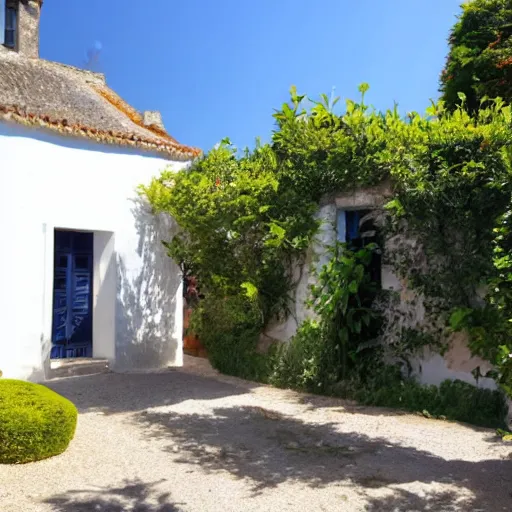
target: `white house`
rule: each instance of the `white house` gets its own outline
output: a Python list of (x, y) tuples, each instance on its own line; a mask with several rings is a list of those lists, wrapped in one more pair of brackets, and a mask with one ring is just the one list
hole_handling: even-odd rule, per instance
[(0, 0), (0, 175), (0, 220), (2, 249), (0, 253), (0, 369), (5, 377), (39, 380), (48, 378), (52, 360), (86, 358), (107, 360), (114, 369), (125, 370), (148, 369), (182, 364), (182, 289), (180, 269), (166, 255), (160, 240), (168, 238), (173, 226), (172, 219), (163, 216), (155, 218), (138, 198), (136, 187), (170, 166), (176, 170), (182, 168), (200, 154), (199, 150), (182, 145), (165, 132), (159, 112), (139, 113), (108, 87), (102, 75), (39, 59), (39, 20), (43, 0)]

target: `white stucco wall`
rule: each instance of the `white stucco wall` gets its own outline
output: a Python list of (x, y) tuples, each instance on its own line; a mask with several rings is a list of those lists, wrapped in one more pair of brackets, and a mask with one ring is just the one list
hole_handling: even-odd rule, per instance
[(311, 246), (308, 250), (304, 261), (296, 262), (293, 267), (294, 293), (290, 300), (289, 307), (289, 315), (285, 318), (270, 323), (262, 335), (270, 340), (288, 341), (296, 334), (298, 327), (308, 318), (312, 318), (315, 313), (305, 303), (310, 297), (310, 288), (316, 281), (316, 275), (329, 260), (329, 251), (336, 242), (336, 206), (330, 203), (319, 208), (314, 218), (320, 222), (319, 228), (313, 239)]
[(89, 141), (68, 138), (7, 123), (0, 123), (0, 226), (2, 235), (0, 257), (0, 368), (6, 377), (41, 380), (49, 363), (49, 351), (51, 347), (54, 228), (94, 231), (93, 352), (94, 357), (108, 358), (118, 370), (155, 368), (182, 364), (182, 301), (180, 270), (167, 256), (160, 240), (168, 239), (174, 227), (172, 219), (162, 216), (154, 218), (138, 197), (134, 189), (170, 165), (176, 170), (185, 166), (186, 162), (172, 162), (133, 150), (103, 146)]

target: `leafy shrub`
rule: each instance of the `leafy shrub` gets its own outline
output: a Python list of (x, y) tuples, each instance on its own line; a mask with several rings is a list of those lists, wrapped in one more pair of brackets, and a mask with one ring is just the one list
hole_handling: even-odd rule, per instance
[[(222, 371), (245, 377), (266, 379), (269, 366), (257, 352), (258, 333), (276, 317), (285, 317), (296, 280), (291, 269), (307, 259), (305, 252), (319, 226), (314, 214), (322, 198), (387, 181), (393, 187), (383, 215), (386, 240), (396, 235), (414, 240), (418, 251), (389, 247), (384, 255), (396, 273), (425, 300), (426, 315), (442, 324), (453, 309), (474, 307), (475, 297), (483, 284), (494, 290), (512, 284), (512, 272), (502, 257), (507, 251), (507, 222), (512, 192), (511, 108), (498, 101), (490, 102), (472, 116), (465, 108), (447, 109), (441, 103), (430, 106), (425, 116), (412, 112), (404, 120), (397, 108), (378, 113), (363, 102), (368, 85), (360, 85), (361, 102), (347, 101), (345, 111), (339, 115), (326, 95), (307, 110), (305, 98), (292, 87), (290, 101), (275, 113), (276, 129), (269, 144), (258, 144), (253, 151), (238, 152), (227, 139), (189, 167), (176, 173), (169, 170), (139, 189), (156, 211), (173, 215), (182, 231), (165, 244), (171, 257), (199, 281), (204, 298), (195, 315), (200, 328), (193, 328), (207, 347), (213, 364)], [(313, 292), (317, 314), (322, 318), (321, 358), (316, 351), (310, 358), (283, 352), (279, 369), (271, 374), (274, 381), (309, 389), (314, 384), (321, 391), (342, 378), (349, 381), (373, 357), (378, 321), (374, 314), (372, 289), (362, 270), (367, 255), (356, 252), (350, 261), (335, 261), (319, 278), (319, 287)], [(500, 349), (501, 386), (512, 391), (512, 371), (503, 354), (512, 347), (490, 335), (485, 344)], [(484, 299), (503, 309), (502, 320), (509, 321), (512, 298), (501, 293)], [(312, 339), (307, 332), (300, 334), (295, 343), (309, 346)], [(430, 343), (429, 331), (415, 338)], [(300, 369), (296, 382), (290, 374), (293, 367)]]
[(320, 325), (316, 322), (307, 319), (301, 326), (297, 333), (289, 342), (278, 345), (274, 357), (274, 363), (269, 382), (277, 387), (308, 391), (318, 391), (323, 382), (321, 369), (322, 363), (322, 356), (324, 349), (324, 337)]
[(421, 412), (429, 417), (444, 418), (492, 428), (503, 427), (507, 411), (506, 400), (501, 392), (478, 388), (459, 380), (454, 381), (446, 380), (439, 386), (425, 386), (410, 378), (404, 378), (398, 366), (382, 365), (382, 356), (376, 351), (364, 360), (365, 364), (352, 372), (350, 377), (327, 386), (322, 361), (326, 343), (324, 334), (318, 322), (306, 321), (289, 343), (281, 345), (277, 350), (270, 383), (279, 387), (311, 392), (321, 392), (342, 398), (354, 400), (365, 405), (395, 408), (413, 412)]
[(42, 385), (15, 380), (3, 379), (0, 382), (0, 463), (25, 463), (43, 459), (60, 454), (66, 449), (74, 435), (77, 421), (77, 411), (75, 406), (68, 400)]
[(398, 367), (385, 366), (372, 374), (367, 380), (355, 379), (351, 382), (341, 383), (333, 388), (332, 393), (338, 396), (355, 400), (366, 405), (389, 407), (415, 412), (422, 412), (429, 416), (465, 422), (479, 426), (495, 428), (504, 426), (507, 412), (507, 407), (503, 392), (479, 388), (459, 380), (446, 380), (439, 386), (429, 385), (423, 385), (411, 378), (404, 379)]
[(193, 312), (191, 324), (191, 329), (197, 334), (208, 351), (209, 359), (213, 367), (225, 374), (241, 377), (251, 380), (266, 381), (269, 373), (268, 366), (271, 360), (256, 351), (261, 325), (261, 318), (255, 303), (242, 295), (227, 297), (219, 300), (212, 295), (205, 298)]

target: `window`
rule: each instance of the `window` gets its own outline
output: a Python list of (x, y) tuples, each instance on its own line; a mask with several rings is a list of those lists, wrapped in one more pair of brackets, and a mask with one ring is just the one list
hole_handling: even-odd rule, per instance
[(5, 13), (5, 35), (4, 42), (5, 46), (15, 49), (16, 45), (17, 21), (17, 11), (16, 7), (11, 4), (7, 3)]
[[(349, 249), (357, 251), (371, 243), (376, 243), (380, 246), (378, 235), (373, 219), (372, 210), (338, 210), (337, 215), (337, 240), (347, 244)], [(381, 283), (381, 256), (378, 252), (374, 252), (370, 267), (370, 273), (373, 281)]]

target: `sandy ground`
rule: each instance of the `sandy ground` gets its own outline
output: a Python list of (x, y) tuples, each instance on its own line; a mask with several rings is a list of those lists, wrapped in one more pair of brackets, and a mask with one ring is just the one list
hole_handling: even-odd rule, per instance
[(359, 407), (339, 400), (303, 395), (217, 375), (203, 361), (187, 358), (187, 368), (149, 374), (111, 374), (63, 379), (50, 382), (49, 386), (74, 401), (80, 410), (77, 433), (68, 450), (60, 456), (33, 464), (16, 466), (0, 465), (0, 512), (58, 511), (135, 511), (139, 512), (210, 511), (512, 511), (512, 444), (503, 443), (492, 431), (374, 408)]

